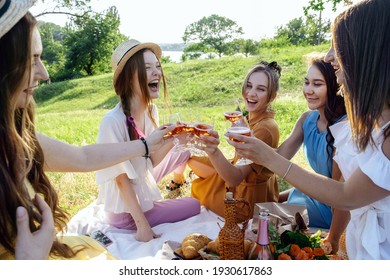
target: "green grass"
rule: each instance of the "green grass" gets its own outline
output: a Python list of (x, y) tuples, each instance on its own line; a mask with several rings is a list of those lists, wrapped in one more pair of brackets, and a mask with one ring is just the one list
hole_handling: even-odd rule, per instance
[[(186, 113), (191, 112), (214, 117), (214, 127), (222, 134), (226, 129), (226, 122), (223, 116), (223, 106), (227, 101), (240, 96), (242, 81), (248, 70), (254, 63), (264, 60), (269, 61), (276, 60), (282, 67), (281, 88), (278, 96), (274, 104), (275, 117), (280, 129), (280, 143), (284, 140), (291, 131), (297, 119), (307, 108), (306, 103), (301, 94), (302, 83), (306, 70), (305, 54), (315, 51), (324, 51), (328, 48), (328, 44), (315, 47), (292, 47), (268, 50), (263, 50), (260, 56), (247, 58), (237, 57), (228, 57), (220, 59), (191, 60), (183, 63), (170, 63), (163, 65), (168, 84), (170, 103), (175, 112)], [(36, 99), (38, 104), (36, 122), (36, 130), (74, 145), (84, 145), (96, 142), (100, 122), (106, 112), (112, 108), (119, 101), (112, 87), (112, 73), (97, 76), (56, 83), (42, 87), (37, 93)], [(61, 206), (73, 215), (97, 198), (98, 188), (95, 182), (95, 172), (87, 173), (49, 173), (49, 176), (59, 193)], [(161, 97), (155, 102), (159, 108), (160, 116), (169, 113), (169, 108)], [(222, 138), (220, 146), (221, 150), (230, 158), (235, 151)], [(302, 166), (308, 168), (301, 151), (292, 160)], [(289, 187), (285, 182), (280, 181), (282, 190)], [(170, 179), (166, 179), (160, 184), (163, 185)]]

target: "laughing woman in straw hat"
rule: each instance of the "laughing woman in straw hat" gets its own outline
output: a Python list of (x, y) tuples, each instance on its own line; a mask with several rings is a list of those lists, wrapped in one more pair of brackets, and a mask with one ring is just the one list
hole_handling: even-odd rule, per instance
[(34, 127), (34, 91), (40, 80), (48, 80), (48, 74), (41, 60), (42, 46), (36, 20), (28, 11), (35, 1), (31, 0), (0, 0), (0, 136), (1, 140), (0, 153), (0, 259), (27, 258), (65, 258), (88, 259), (96, 257), (113, 259), (99, 243), (85, 236), (78, 236), (54, 238), (56, 230), (61, 230), (66, 226), (67, 215), (59, 206), (57, 194), (44, 172), (46, 170), (64, 172), (91, 171), (103, 168), (145, 153), (145, 147), (150, 152), (157, 150), (173, 139), (162, 138), (172, 127), (165, 129), (159, 129), (144, 141), (138, 140), (131, 143), (90, 145), (82, 147), (73, 146), (35, 132)]
[[(151, 228), (162, 223), (179, 221), (200, 213), (200, 204), (198, 200), (188, 197), (176, 199), (163, 200), (153, 174), (153, 167), (161, 161), (173, 147), (172, 143), (168, 143), (153, 154), (148, 153), (144, 155), (103, 170), (97, 171), (97, 182), (100, 186), (98, 203), (104, 203), (107, 222), (115, 227), (133, 230), (137, 230), (136, 240), (146, 242), (159, 236)], [(161, 50), (159, 46), (153, 43), (141, 43), (133, 39), (124, 42), (117, 47), (112, 56), (111, 63), (114, 71), (113, 84), (120, 101), (112, 110), (105, 115), (101, 123), (98, 138), (98, 143), (127, 142), (142, 139), (156, 128), (156, 112), (151, 100), (158, 97), (161, 80), (166, 91), (166, 84), (159, 58), (161, 57)]]
[(336, 17), (332, 31), (333, 44), (325, 59), (331, 63), (336, 71), (335, 73), (344, 93), (347, 112), (349, 122), (341, 122), (331, 127), (331, 131), (335, 139), (334, 144), (336, 148), (335, 158), (346, 182), (339, 182), (307, 171), (288, 161), (258, 139), (240, 136), (234, 137), (245, 142), (239, 144), (229, 141), (236, 149), (239, 155), (247, 157), (284, 177), (291, 184), (304, 193), (322, 202), (339, 209), (351, 210), (351, 218), (346, 231), (347, 256), (351, 259), (390, 259), (390, 77), (390, 0), (365, 0), (357, 3)]

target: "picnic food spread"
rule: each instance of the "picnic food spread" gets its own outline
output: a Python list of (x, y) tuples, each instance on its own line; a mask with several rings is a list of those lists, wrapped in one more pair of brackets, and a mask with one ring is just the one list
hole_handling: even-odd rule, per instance
[[(197, 233), (193, 233), (186, 236), (182, 241), (180, 251), (177, 252), (186, 259), (194, 259), (198, 258), (209, 259), (219, 259), (220, 249), (220, 244), (219, 239), (212, 240), (203, 234)], [(256, 256), (255, 250), (256, 248), (256, 242), (246, 239), (244, 242), (244, 249), (245, 259), (254, 259)]]

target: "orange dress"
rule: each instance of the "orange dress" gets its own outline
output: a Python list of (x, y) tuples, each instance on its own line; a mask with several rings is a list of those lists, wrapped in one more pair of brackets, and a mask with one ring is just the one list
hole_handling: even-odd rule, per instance
[[(277, 202), (279, 195), (279, 189), (276, 175), (265, 167), (252, 163), (251, 166), (252, 170), (244, 180), (239, 185), (233, 188), (228, 189), (233, 192), (236, 199), (240, 198), (248, 201), (251, 207), (250, 217), (252, 217), (255, 203), (266, 202)], [(197, 178), (192, 183), (191, 195), (199, 200), (201, 204), (217, 214), (224, 217), (224, 200), (226, 193), (226, 187), (225, 183), (218, 173), (216, 173), (206, 178)], [(265, 112), (263, 113), (249, 113), (249, 126), (253, 132), (253, 136), (261, 140), (273, 148), (277, 148), (279, 143), (279, 131), (278, 126), (274, 118), (275, 112)], [(192, 159), (200, 161), (211, 166), (211, 163), (207, 157), (193, 157)], [(233, 164), (237, 159), (236, 155), (233, 160)]]

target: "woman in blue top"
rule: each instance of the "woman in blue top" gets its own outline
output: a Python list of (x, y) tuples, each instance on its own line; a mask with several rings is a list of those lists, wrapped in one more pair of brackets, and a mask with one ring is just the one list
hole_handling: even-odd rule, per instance
[[(334, 153), (334, 149), (333, 145), (334, 139), (329, 129), (331, 125), (346, 117), (346, 111), (343, 97), (338, 94), (338, 86), (334, 70), (331, 64), (324, 61), (322, 58), (316, 56), (312, 58), (305, 78), (303, 88), (303, 92), (310, 110), (303, 113), (296, 123), (291, 135), (282, 143), (278, 149), (278, 153), (286, 158), (291, 159), (303, 144), (303, 148), (305, 156), (310, 166), (315, 172), (337, 180), (341, 180), (341, 173), (337, 165), (331, 158)], [(295, 204), (304, 205), (308, 208), (309, 222), (310, 227), (331, 228), (330, 233), (328, 238), (333, 238), (337, 241), (344, 230), (349, 219), (349, 213), (344, 211), (333, 209), (329, 206), (318, 201), (304, 194), (294, 187), (280, 194), (279, 202), (287, 201), (288, 203)]]

